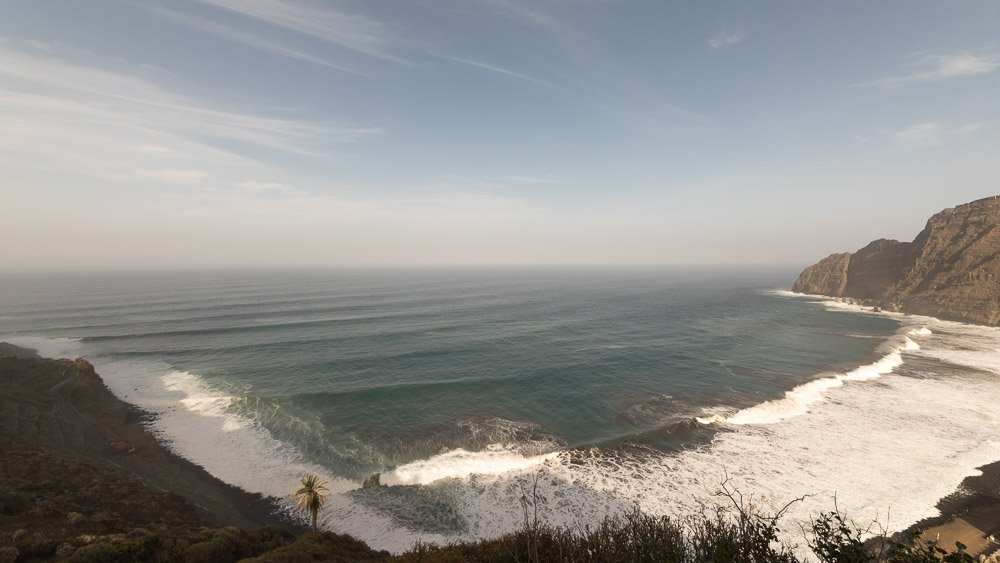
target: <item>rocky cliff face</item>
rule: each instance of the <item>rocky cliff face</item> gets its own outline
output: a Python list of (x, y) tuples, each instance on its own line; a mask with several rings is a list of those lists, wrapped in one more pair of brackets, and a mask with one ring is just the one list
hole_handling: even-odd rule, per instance
[(873, 242), (855, 253), (835, 254), (804, 270), (793, 286), (793, 291), (866, 300), (883, 307), (901, 311), (994, 326), (1000, 325), (1000, 196), (995, 196), (941, 211), (931, 218), (922, 232), (910, 243), (881, 239)]
[(801, 274), (793, 286), (793, 291), (801, 293), (840, 296), (844, 295), (844, 291), (847, 283), (847, 275), (850, 261), (851, 253), (847, 252), (838, 254), (832, 254), (818, 263), (805, 269)]

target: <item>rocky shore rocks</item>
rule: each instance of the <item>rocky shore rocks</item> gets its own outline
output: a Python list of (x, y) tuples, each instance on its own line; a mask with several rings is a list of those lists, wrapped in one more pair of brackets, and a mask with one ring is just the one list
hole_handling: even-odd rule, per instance
[(850, 298), (885, 309), (992, 326), (1000, 326), (1000, 196), (994, 196), (941, 211), (929, 219), (923, 231), (910, 243), (880, 238), (854, 253), (834, 254), (805, 269), (792, 287), (795, 292)]

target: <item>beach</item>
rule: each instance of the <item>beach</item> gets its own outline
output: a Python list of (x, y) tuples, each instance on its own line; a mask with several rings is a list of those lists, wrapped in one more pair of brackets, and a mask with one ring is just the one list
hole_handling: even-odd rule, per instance
[(940, 516), (924, 520), (912, 526), (908, 531), (920, 531), (925, 541), (937, 541), (940, 547), (953, 551), (957, 541), (967, 546), (966, 551), (976, 556), (992, 554), (1000, 550), (1000, 544), (997, 540), (1000, 536), (1000, 460), (979, 468), (982, 474), (966, 478), (958, 490), (938, 502), (937, 507), (942, 512)]
[[(30, 397), (6, 380), (0, 392), (8, 412), (20, 411), (22, 420), (7, 418), (3, 434), (5, 450), (16, 451), (21, 448), (37, 449), (41, 454), (75, 459), (126, 472), (154, 491), (170, 493), (188, 500), (195, 508), (193, 516), (205, 523), (236, 526), (246, 531), (275, 525), (297, 534), (307, 528), (300, 521), (279, 510), (274, 500), (246, 492), (219, 480), (197, 465), (173, 453), (147, 431), (148, 414), (114, 396), (89, 364), (38, 360), (33, 350), (2, 344), (3, 355), (22, 358), (29, 367), (35, 363), (42, 379), (31, 382), (34, 392)], [(107, 444), (114, 440), (128, 440), (135, 446), (134, 454), (114, 455)], [(33, 413), (40, 401), (52, 411), (36, 414), (32, 424), (23, 420), (27, 404)]]

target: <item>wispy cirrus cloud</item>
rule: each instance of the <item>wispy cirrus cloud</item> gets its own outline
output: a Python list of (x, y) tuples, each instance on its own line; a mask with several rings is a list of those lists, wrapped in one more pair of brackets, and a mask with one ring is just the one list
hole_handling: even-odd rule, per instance
[(221, 110), (166, 90), (150, 80), (48, 57), (41, 57), (0, 48), (0, 93), (6, 85), (16, 81), (21, 86), (15, 90), (25, 95), (20, 102), (29, 105), (61, 105), (64, 109), (74, 105), (77, 111), (98, 111), (112, 103), (122, 117), (155, 129), (210, 138), (226, 139), (304, 155), (318, 154), (312, 145), (324, 141), (343, 142), (382, 132), (379, 128), (335, 126)]
[(949, 139), (969, 134), (985, 128), (987, 124), (979, 122), (970, 123), (959, 126), (948, 126), (938, 122), (924, 122), (909, 126), (903, 129), (890, 133), (890, 139), (895, 148), (912, 149), (940, 145), (944, 143)]
[(895, 144), (908, 147), (921, 146), (939, 143), (944, 132), (944, 128), (940, 123), (934, 122), (926, 122), (913, 125), (892, 133), (891, 138)]
[(742, 29), (736, 30), (729, 30), (723, 29), (716, 35), (708, 39), (708, 44), (714, 49), (719, 49), (728, 46), (740, 43), (746, 40), (748, 36), (748, 32)]
[(280, 56), (303, 61), (339, 70), (363, 75), (364, 73), (344, 65), (336, 63), (324, 58), (301, 51), (275, 41), (268, 40), (259, 35), (238, 29), (232, 26), (224, 25), (207, 19), (193, 17), (158, 5), (142, 3), (137, 5), (156, 15), (182, 25), (213, 35), (249, 46), (258, 50)]
[(549, 184), (558, 182), (559, 178), (553, 175), (537, 176), (526, 176), (513, 175), (509, 176), (505, 176), (502, 180), (523, 184)]
[(894, 88), (916, 84), (991, 73), (1000, 67), (1000, 56), (993, 54), (975, 54), (965, 51), (959, 53), (949, 54), (941, 54), (931, 53), (919, 55), (916, 61), (908, 65), (905, 71), (900, 74), (858, 84), (854, 86), (874, 86), (886, 88)]
[(198, 184), (204, 181), (207, 175), (204, 171), (200, 170), (166, 169), (153, 169), (135, 168), (128, 172), (113, 172), (106, 175), (109, 179), (126, 181), (143, 180), (148, 180), (167, 183), (191, 185)]
[(176, 159), (188, 159), (193, 157), (179, 152), (173, 149), (168, 148), (155, 145), (146, 144), (146, 145), (139, 146), (134, 149), (137, 152), (156, 157)]
[(539, 3), (534, 1), (504, 0), (481, 0), (487, 5), (497, 12), (539, 26), (549, 28), (557, 27), (561, 25), (559, 21), (550, 15), (538, 9)]
[(256, 156), (268, 154), (274, 163), (283, 152), (307, 156), (324, 156), (331, 151), (330, 143), (346, 142), (381, 132), (375, 128), (340, 127), (224, 110), (174, 92), (142, 76), (141, 72), (116, 72), (46, 55), (42, 56), (0, 47), (0, 131), (0, 151), (5, 165), (41, 170), (59, 170), (103, 179), (193, 185), (205, 182), (223, 181), (255, 171), (265, 177), (274, 173), (269, 161), (243, 156), (237, 151), (252, 147)]
[(358, 14), (351, 14), (334, 9), (327, 4), (289, 0), (197, 0), (201, 3), (223, 9), (270, 24), (274, 25), (361, 53), (408, 66), (414, 66), (411, 62), (396, 55), (392, 52), (398, 41), (382, 23)]
[(242, 189), (257, 193), (266, 192), (272, 192), (290, 193), (294, 191), (294, 189), (291, 185), (275, 182), (264, 182), (249, 180), (236, 182), (236, 186)]
[(469, 59), (438, 54), (438, 57), (448, 61), (478, 68), (501, 74), (539, 85), (553, 88), (557, 86), (543, 80), (535, 78), (526, 74), (518, 72), (501, 67)]

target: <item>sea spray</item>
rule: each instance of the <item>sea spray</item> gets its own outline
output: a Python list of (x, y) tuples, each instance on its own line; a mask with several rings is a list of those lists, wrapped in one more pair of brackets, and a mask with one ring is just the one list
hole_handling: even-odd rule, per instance
[(398, 467), (382, 476), (382, 483), (388, 485), (425, 485), (444, 478), (463, 478), (473, 474), (482, 475), (494, 475), (517, 471), (526, 471), (558, 456), (555, 452), (530, 456), (526, 456), (520, 453), (523, 447), (500, 444), (492, 444), (482, 451), (472, 452), (461, 449), (452, 450), (424, 460), (420, 460)]
[[(924, 518), (936, 515), (935, 502), (950, 493), (980, 465), (1000, 459), (1000, 420), (992, 400), (1000, 388), (997, 380), (930, 362), (908, 345), (918, 376), (903, 369), (880, 376), (877, 385), (845, 385), (828, 390), (829, 400), (815, 403), (807, 414), (771, 424), (735, 425), (717, 434), (710, 445), (671, 454), (643, 448), (612, 451), (594, 449), (582, 452), (566, 452), (542, 465), (540, 489), (546, 499), (539, 511), (551, 523), (573, 526), (634, 504), (652, 514), (681, 515), (695, 513), (715, 501), (720, 482), (728, 475), (733, 486), (763, 502), (763, 508), (777, 509), (797, 496), (809, 495), (790, 509), (787, 522), (805, 523), (817, 514), (834, 509), (834, 499), (845, 513), (857, 522), (877, 520), (896, 532)], [(482, 485), (483, 477), (463, 502), (471, 506), (470, 519), (480, 510), (491, 519), (501, 519), (495, 508), (516, 500), (507, 489), (521, 477), (496, 476), (491, 487)], [(980, 327), (965, 330), (956, 338), (947, 323), (936, 323), (934, 348), (961, 352), (971, 331), (1000, 345), (1000, 332)], [(991, 361), (988, 346), (979, 351), (981, 360)], [(929, 336), (928, 330), (917, 328), (912, 336)], [(794, 542), (803, 539), (795, 532), (785, 538)], [(937, 373), (926, 375), (931, 366)]]
[(831, 377), (823, 377), (798, 386), (787, 392), (784, 398), (767, 402), (741, 410), (731, 415), (721, 415), (717, 414), (706, 417), (696, 417), (697, 421), (704, 424), (723, 423), (739, 425), (750, 424), (773, 424), (790, 417), (799, 416), (808, 412), (809, 406), (821, 400), (828, 390), (842, 386), (845, 381), (865, 381), (880, 377), (891, 372), (903, 364), (902, 353), (918, 350), (919, 346), (911, 337), (931, 335), (931, 331), (925, 327), (900, 329), (906, 333), (894, 341), (887, 342), (888, 352), (877, 361)]

